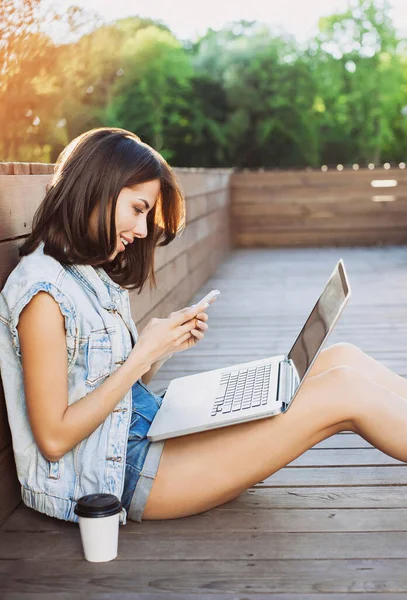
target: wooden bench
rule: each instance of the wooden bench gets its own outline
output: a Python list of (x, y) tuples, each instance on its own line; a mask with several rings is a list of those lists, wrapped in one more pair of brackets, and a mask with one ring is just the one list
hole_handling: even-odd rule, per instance
[[(173, 310), (183, 307), (216, 269), (230, 248), (229, 227), (229, 170), (210, 170), (176, 169), (186, 196), (187, 214), (187, 226), (182, 235), (165, 248), (159, 248), (156, 254), (157, 290), (150, 290), (147, 284), (141, 295), (131, 294), (132, 316), (141, 330), (152, 316), (163, 317)], [(54, 169), (53, 165), (30, 163), (0, 163), (0, 289), (18, 261), (18, 249), (29, 232), (34, 212), (42, 200)], [(16, 475), (3, 391), (0, 382), (0, 525), (20, 502), (20, 491)]]

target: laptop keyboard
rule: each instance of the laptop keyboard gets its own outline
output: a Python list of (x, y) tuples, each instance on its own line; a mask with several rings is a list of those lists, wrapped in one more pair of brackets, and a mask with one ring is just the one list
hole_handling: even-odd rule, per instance
[(271, 364), (255, 367), (226, 373), (222, 375), (213, 407), (211, 416), (215, 416), (220, 413), (225, 414), (248, 409), (252, 407), (257, 407), (267, 404), (270, 386), (271, 368)]

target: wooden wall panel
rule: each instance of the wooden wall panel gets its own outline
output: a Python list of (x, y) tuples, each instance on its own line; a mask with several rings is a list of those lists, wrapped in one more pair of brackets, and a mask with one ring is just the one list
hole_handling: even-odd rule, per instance
[(23, 175), (0, 175), (0, 240), (8, 239), (20, 236), (26, 236), (31, 230), (32, 219), (35, 211), (40, 204), (46, 192), (46, 186), (50, 180), (50, 175), (37, 175), (30, 177)]
[(20, 486), (17, 477), (12, 448), (10, 444), (0, 452), (0, 523), (4, 521), (21, 500)]
[[(229, 237), (224, 232), (229, 230), (229, 215), (228, 208), (230, 170), (176, 169), (176, 174), (186, 195), (186, 230), (168, 246), (157, 249), (155, 259), (157, 290), (151, 290), (148, 283), (140, 295), (131, 292), (132, 314), (139, 328), (144, 326), (152, 316), (165, 317), (171, 312), (185, 306), (216, 268), (230, 248), (229, 244), (223, 241)], [(55, 166), (35, 163), (0, 163), (0, 290), (18, 261), (18, 250), (31, 228), (32, 217), (43, 199)], [(3, 391), (0, 384), (0, 524), (20, 501), (20, 491), (16, 476)]]
[(7, 446), (11, 444), (11, 436), (10, 431), (8, 426), (6, 404), (5, 406), (4, 392), (1, 380), (0, 381), (0, 452)]
[[(349, 170), (340, 171), (244, 172), (234, 173), (231, 178), (231, 217), (233, 221), (233, 241), (236, 246), (252, 247), (259, 246), (273, 247), (288, 246), (361, 245), (382, 244), (403, 244), (407, 242), (407, 171), (402, 169), (383, 169), (366, 169), (357, 171)], [(372, 186), (372, 182), (379, 182), (382, 187)], [(389, 182), (397, 184), (387, 187)]]
[(0, 241), (0, 289), (2, 289), (7, 278), (16, 265), (18, 261), (19, 257), (19, 248), (22, 244), (22, 240), (3, 241)]

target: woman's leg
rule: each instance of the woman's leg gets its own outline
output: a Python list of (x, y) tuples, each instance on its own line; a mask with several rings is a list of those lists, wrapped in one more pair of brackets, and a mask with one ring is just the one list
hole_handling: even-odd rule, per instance
[(331, 346), (322, 351), (317, 358), (308, 376), (309, 377), (321, 374), (323, 372), (340, 365), (349, 366), (361, 372), (365, 377), (374, 381), (403, 397), (407, 400), (407, 380), (393, 372), (371, 357), (366, 354), (356, 346), (348, 343), (339, 343)]
[(376, 447), (396, 459), (407, 461), (407, 408), (405, 400), (386, 388), (366, 378), (359, 372), (349, 367), (337, 367), (306, 380), (287, 413), (268, 418), (170, 439), (166, 441), (158, 472), (151, 491), (143, 517), (145, 519), (161, 519), (182, 517), (203, 512), (228, 501), (291, 462), (314, 445), (340, 431), (349, 430), (358, 433)]

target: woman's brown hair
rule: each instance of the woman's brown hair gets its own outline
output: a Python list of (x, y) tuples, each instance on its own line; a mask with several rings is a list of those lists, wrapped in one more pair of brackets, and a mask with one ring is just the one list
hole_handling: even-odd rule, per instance
[[(20, 249), (20, 256), (28, 255), (35, 250), (40, 242), (44, 241), (44, 253), (64, 264), (86, 264), (102, 267), (115, 282), (126, 288), (141, 290), (149, 276), (155, 286), (154, 267), (154, 251), (156, 246), (166, 246), (185, 225), (185, 206), (183, 194), (173, 172), (163, 157), (134, 134), (120, 128), (99, 128), (88, 131), (75, 139), (63, 150), (57, 161), (55, 173), (46, 196), (34, 215), (32, 232)], [(116, 248), (116, 229), (115, 216), (117, 199), (122, 188), (134, 186), (155, 179), (160, 179), (160, 195), (147, 217), (148, 231), (146, 238), (136, 240), (110, 262), (109, 260)], [(89, 218), (95, 206), (99, 206), (98, 241), (93, 240), (89, 233)]]

